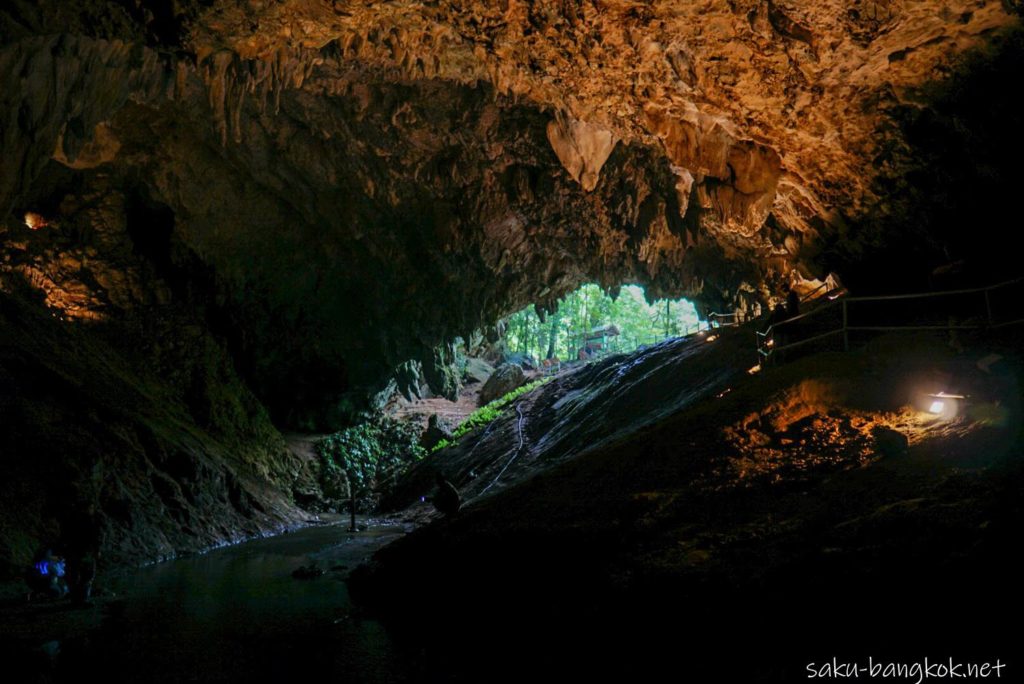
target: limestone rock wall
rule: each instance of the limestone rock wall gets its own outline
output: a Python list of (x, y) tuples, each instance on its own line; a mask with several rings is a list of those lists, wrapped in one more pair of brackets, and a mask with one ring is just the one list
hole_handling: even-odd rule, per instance
[(312, 472), (290, 452), (263, 407), (239, 379), (225, 347), (211, 334), (202, 314), (166, 262), (149, 259), (160, 238), (170, 239), (170, 226), (104, 172), (73, 173), (54, 162), (46, 171), (60, 217), (45, 224), (7, 226), (0, 234), (0, 414), (0, 474), (4, 496), (0, 498), (0, 577), (17, 574), (41, 545), (62, 549), (69, 530), (81, 530), (83, 519), (96, 519), (105, 562), (136, 564), (238, 540), (300, 523), (308, 516), (295, 505), (295, 496), (317, 490)]

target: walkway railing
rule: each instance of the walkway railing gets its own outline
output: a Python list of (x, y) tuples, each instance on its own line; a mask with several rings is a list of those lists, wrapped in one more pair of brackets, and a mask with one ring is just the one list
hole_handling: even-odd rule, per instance
[(1024, 277), (985, 287), (937, 292), (882, 296), (844, 297), (828, 301), (805, 313), (772, 325), (756, 334), (758, 358), (763, 364), (777, 358), (780, 353), (831, 339), (840, 340), (843, 351), (849, 351), (851, 333), (872, 332), (946, 331), (991, 330), (1024, 322), (1024, 317), (1020, 317), (1021, 303), (1024, 298)]
[(739, 325), (745, 320), (740, 312), (722, 313), (713, 312), (708, 315), (708, 323), (710, 328), (725, 327), (734, 327)]

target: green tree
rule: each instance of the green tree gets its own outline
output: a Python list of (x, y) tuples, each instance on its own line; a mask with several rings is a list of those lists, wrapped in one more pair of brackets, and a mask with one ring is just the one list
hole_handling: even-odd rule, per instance
[(547, 322), (541, 324), (534, 307), (528, 307), (510, 316), (506, 343), (508, 347), (535, 357), (550, 358), (560, 352), (568, 359), (575, 358), (587, 332), (599, 326), (614, 325), (619, 328), (621, 334), (616, 343), (621, 350), (631, 350), (642, 344), (650, 344), (669, 336), (684, 335), (696, 329), (698, 322), (696, 311), (691, 303), (685, 300), (662, 300), (648, 302), (640, 286), (626, 286), (621, 289), (618, 297), (614, 300), (596, 284), (586, 284), (562, 298), (556, 310), (550, 313)]
[(547, 350), (545, 356), (546, 359), (551, 359), (555, 356), (556, 350), (556, 346), (559, 330), (560, 316), (560, 312), (557, 308), (554, 312), (549, 315), (549, 325)]

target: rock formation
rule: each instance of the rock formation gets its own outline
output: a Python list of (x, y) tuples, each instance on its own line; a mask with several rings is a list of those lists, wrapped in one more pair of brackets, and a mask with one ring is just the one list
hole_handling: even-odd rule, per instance
[(447, 420), (437, 414), (432, 414), (428, 420), (427, 428), (423, 432), (420, 439), (420, 446), (429, 451), (443, 440), (451, 441), (452, 437), (453, 427)]
[[(451, 345), (531, 302), (543, 313), (581, 282), (644, 284), (650, 297), (691, 296), (702, 310), (755, 307), (777, 297), (792, 280), (837, 272), (847, 283), (920, 282), (922, 270), (984, 251), (964, 223), (993, 218), (1013, 190), (1020, 143), (1010, 133), (1021, 116), (991, 86), (1013, 77), (1021, 50), (1018, 3), (980, 0), (946, 2), (739, 0), (687, 3), (581, 2), (420, 3), (311, 0), (100, 0), (16, 2), (0, 7), (0, 287), (14, 318), (44, 314), (59, 349), (71, 348), (77, 335), (103, 340), (101, 353), (130, 367), (131, 384), (155, 382), (189, 412), (187, 429), (209, 435), (236, 398), (244, 404), (227, 434), (252, 435), (269, 426), (260, 404), (279, 426), (328, 429), (355, 419), (399, 387), (408, 392), (423, 376), (436, 393), (454, 397), (460, 384)], [(280, 460), (244, 456), (246, 472), (284, 492), (299, 476), (275, 445)], [(30, 334), (12, 337), (3, 372), (12, 377), (32, 344)], [(915, 271), (901, 262), (910, 249), (921, 255)], [(24, 455), (27, 441), (7, 445)]]
[[(418, 358), (438, 391), (451, 394), (435, 348), (531, 301), (550, 308), (561, 294), (589, 278), (611, 287), (630, 280), (646, 284), (652, 297), (687, 294), (706, 308), (747, 307), (773, 296), (795, 276), (822, 276), (880, 238), (851, 235), (861, 219), (903, 210), (877, 183), (905, 171), (905, 109), (927, 110), (929, 87), (956, 71), (967, 54), (996, 52), (1019, 23), (1013, 7), (1000, 2), (912, 3), (702, 2), (685, 8), (617, 2), (406, 5), (392, 2), (138, 2), (126, 10), (120, 3), (86, 0), (76, 3), (17, 4), (0, 14), (3, 144), (0, 208), (14, 221), (46, 204), (42, 181), (55, 161), (79, 169), (101, 167), (172, 214), (174, 238), (210, 268), (223, 314), (237, 334), (231, 348), (248, 381), (280, 421), (330, 423), (387, 388), (386, 379), (401, 363)], [(428, 295), (444, 305), (420, 306)]]
[(289, 452), (263, 407), (239, 379), (228, 354), (183, 293), (161, 277), (139, 251), (152, 243), (132, 240), (140, 215), (152, 221), (147, 227), (158, 234), (160, 224), (97, 173), (60, 201), (74, 219), (35, 227), (14, 226), (7, 232), (0, 272), (0, 464), (4, 496), (0, 498), (0, 576), (15, 573), (41, 543), (64, 549), (71, 524), (92, 505), (101, 513), (106, 561), (137, 563), (236, 540), (296, 524), (306, 517), (294, 504), (292, 493), (315, 486), (312, 472)]
[(504, 363), (498, 367), (483, 386), (478, 397), (478, 402), (481, 407), (525, 384), (526, 378), (522, 367), (515, 363)]

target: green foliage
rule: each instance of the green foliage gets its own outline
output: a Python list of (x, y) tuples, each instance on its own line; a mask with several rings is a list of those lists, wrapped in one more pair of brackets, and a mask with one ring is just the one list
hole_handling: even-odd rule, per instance
[(321, 484), (328, 498), (342, 499), (348, 497), (350, 485), (357, 497), (376, 487), (384, 476), (400, 472), (416, 461), (422, 459), (426, 452), (418, 443), (419, 435), (417, 425), (383, 417), (375, 420), (351, 427), (326, 437), (316, 443), (315, 450), (321, 461)]
[(431, 453), (455, 444), (462, 436), (478, 428), (488, 424), (499, 417), (507, 406), (520, 397), (550, 381), (552, 377), (548, 376), (528, 383), (500, 397), (477, 409), (464, 419), (453, 432), (452, 440), (443, 439), (431, 449)]
[(482, 407), (478, 408), (465, 419), (453, 432), (453, 439), (456, 440), (462, 436), (475, 429), (491, 422), (501, 415), (502, 411), (495, 400)]
[(693, 304), (686, 300), (667, 300), (647, 301), (643, 289), (635, 285), (622, 287), (617, 298), (613, 299), (596, 284), (588, 284), (567, 295), (559, 303), (558, 310), (554, 312), (542, 323), (533, 307), (528, 307), (514, 314), (508, 319), (506, 344), (509, 351), (524, 353), (537, 358), (546, 358), (549, 351), (563, 360), (575, 360), (585, 333), (600, 326), (615, 325), (622, 333), (612, 341), (617, 347), (611, 351), (630, 351), (643, 344), (651, 344), (667, 337), (683, 335), (696, 330), (699, 321)]

